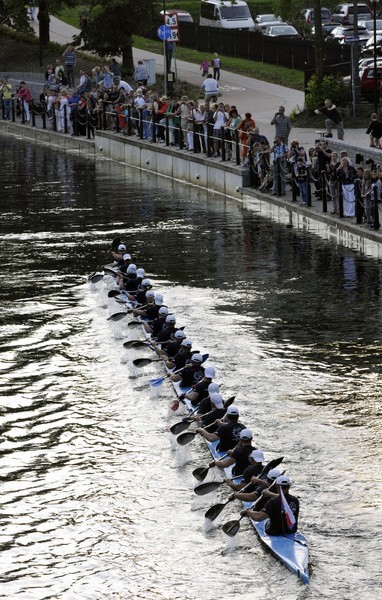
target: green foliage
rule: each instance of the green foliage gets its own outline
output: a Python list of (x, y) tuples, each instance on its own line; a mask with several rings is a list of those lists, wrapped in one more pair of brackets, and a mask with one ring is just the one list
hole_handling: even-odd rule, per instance
[(26, 32), (31, 30), (28, 22), (26, 1), (21, 0), (0, 0), (0, 23), (16, 29), (17, 30)]
[(331, 99), (336, 106), (340, 106), (346, 98), (346, 91), (341, 76), (336, 76), (332, 75), (326, 76), (320, 82), (316, 75), (313, 75), (307, 85), (307, 91), (305, 101), (305, 108), (308, 114), (314, 114), (314, 110), (324, 105), (324, 101), (328, 98)]

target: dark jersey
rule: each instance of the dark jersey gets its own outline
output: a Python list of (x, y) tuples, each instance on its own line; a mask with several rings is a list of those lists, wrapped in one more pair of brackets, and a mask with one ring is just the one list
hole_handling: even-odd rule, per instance
[(142, 290), (138, 291), (135, 297), (137, 303), (141, 305), (143, 305), (147, 303), (146, 296), (146, 291), (148, 290)]
[(224, 415), (226, 411), (224, 408), (220, 409), (215, 408), (211, 413), (207, 415), (202, 418), (202, 427), (210, 426), (208, 428), (208, 432), (212, 433), (216, 431), (218, 427), (217, 425), (211, 426), (208, 425), (212, 424), (217, 419), (221, 419)]
[(267, 525), (266, 530), (269, 535), (281, 535), (285, 533), (292, 533), (297, 530), (299, 509), (299, 500), (293, 496), (284, 492), (285, 498), (296, 520), (296, 522), (293, 529), (289, 529), (283, 512), (281, 508), (281, 497), (273, 498), (269, 499), (262, 510), (264, 512), (268, 515), (270, 521)]
[(243, 471), (244, 479), (244, 480), (248, 484), (253, 476), (257, 477), (261, 474), (263, 467), (264, 466), (260, 463), (256, 463), (254, 464), (249, 466)]
[(234, 448), (240, 440), (240, 431), (245, 428), (245, 425), (239, 422), (235, 421), (233, 422), (229, 422), (226, 424), (219, 426), (216, 432), (220, 440), (217, 447), (217, 450), (226, 452), (227, 451)]
[(191, 387), (195, 385), (203, 378), (204, 374), (204, 367), (197, 365), (189, 365), (184, 368), (180, 373), (182, 379), (180, 383), (180, 387)]
[(208, 398), (208, 386), (210, 385), (211, 381), (210, 379), (207, 379), (199, 382), (195, 387), (193, 391), (199, 394), (198, 395), (198, 396), (195, 400), (191, 401), (192, 406), (198, 406), (202, 400)]
[(159, 333), (162, 329), (165, 323), (166, 316), (161, 316), (156, 319), (155, 319), (151, 325), (151, 327), (153, 331), (152, 335), (154, 336), (152, 337), (157, 337)]
[(158, 317), (160, 307), (154, 304), (150, 304), (147, 308), (144, 309), (146, 313), (146, 316), (149, 321), (152, 321)]
[(124, 279), (124, 284), (125, 290), (130, 292), (134, 292), (136, 291), (138, 287), (138, 283), (137, 278), (136, 278), (132, 277), (134, 278)]
[[(172, 353), (174, 349), (175, 343), (172, 344), (167, 346), (167, 350), (168, 356), (172, 356), (175, 363), (175, 367), (174, 368), (175, 370), (182, 369), (186, 364), (191, 359), (192, 353), (191, 351), (184, 351), (180, 350), (174, 355)], [(179, 349), (179, 345), (178, 348)]]
[(235, 464), (232, 470), (233, 475), (242, 475), (246, 469), (250, 466), (249, 460), (249, 456), (255, 448), (250, 445), (246, 445), (244, 446), (240, 446), (233, 451), (232, 457), (235, 461)]
[(172, 326), (167, 326), (165, 325), (162, 330), (158, 333), (157, 337), (157, 341), (160, 342), (164, 342), (168, 341), (175, 332), (177, 330), (171, 325)]

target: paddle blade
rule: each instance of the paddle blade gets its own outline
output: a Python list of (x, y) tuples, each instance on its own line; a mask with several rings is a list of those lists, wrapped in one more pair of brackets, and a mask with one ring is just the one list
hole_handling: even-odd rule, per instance
[(108, 297), (110, 298), (118, 296), (122, 293), (121, 292), (120, 290), (110, 290), (108, 293)]
[(173, 435), (177, 435), (185, 431), (189, 427), (191, 423), (187, 421), (180, 421), (182, 422), (175, 423), (170, 429), (170, 430)]
[(284, 457), (279, 457), (277, 458), (272, 460), (267, 463), (262, 470), (262, 475), (266, 475), (270, 470), (277, 467), (282, 462)]
[(103, 279), (103, 274), (96, 274), (89, 278), (90, 282), (94, 284), (95, 284), (101, 280)]
[(219, 516), (228, 502), (224, 502), (226, 503), (220, 503), (212, 506), (207, 510), (205, 514), (205, 518), (210, 520), (213, 521)]
[(162, 385), (165, 379), (163, 376), (162, 378), (158, 378), (149, 380), (149, 383), (151, 387), (158, 387)]
[(123, 346), (124, 348), (129, 349), (133, 347), (133, 345), (139, 342), (141, 342), (141, 340), (129, 340), (125, 342), (124, 341)]
[(137, 349), (143, 347), (148, 347), (150, 346), (149, 342), (143, 341), (134, 341), (134, 342), (131, 347), (134, 347), (132, 348)]
[(116, 278), (117, 276), (117, 272), (113, 269), (109, 267), (104, 266), (104, 271), (106, 275), (110, 275)]
[(195, 438), (197, 434), (194, 432), (186, 432), (182, 434), (177, 438), (177, 443), (182, 446), (184, 446), (191, 442)]
[(195, 478), (199, 481), (203, 481), (206, 477), (208, 473), (209, 469), (209, 467), (205, 468), (204, 467), (201, 467), (194, 469), (192, 473)]
[(210, 481), (212, 482), (202, 483), (194, 488), (194, 491), (196, 495), (202, 496), (210, 493), (214, 491), (223, 483), (225, 482), (221, 481)]
[(108, 318), (107, 320), (111, 320), (114, 322), (116, 322), (121, 320), (128, 315), (127, 314), (126, 312), (118, 312), (120, 313), (115, 313), (109, 317)]
[(133, 365), (136, 367), (140, 368), (152, 363), (153, 362), (158, 362), (158, 361), (147, 358), (140, 358), (133, 360)]
[(239, 520), (235, 520), (225, 523), (222, 527), (222, 529), (224, 533), (230, 537), (234, 537), (238, 532), (240, 528), (240, 524)]
[(169, 405), (170, 411), (171, 409), (174, 413), (175, 412), (179, 409), (180, 403), (178, 399), (173, 399), (175, 400), (170, 401)]
[(231, 397), (227, 399), (224, 403), (224, 408), (228, 408), (229, 406), (233, 404), (234, 401), (236, 396), (231, 396)]
[(137, 326), (141, 326), (141, 322), (139, 321), (131, 321), (126, 325), (130, 328), (137, 327)]

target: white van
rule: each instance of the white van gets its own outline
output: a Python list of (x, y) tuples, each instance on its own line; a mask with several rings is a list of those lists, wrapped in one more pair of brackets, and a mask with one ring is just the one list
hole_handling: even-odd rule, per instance
[(203, 26), (217, 27), (227, 29), (254, 29), (254, 22), (246, 2), (242, 0), (231, 1), (223, 0), (202, 0), (200, 10), (200, 25)]

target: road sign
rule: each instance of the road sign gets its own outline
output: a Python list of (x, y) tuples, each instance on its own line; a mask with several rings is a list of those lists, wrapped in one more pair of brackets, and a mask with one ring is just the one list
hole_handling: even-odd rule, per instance
[(168, 42), (178, 42), (179, 40), (179, 30), (176, 28), (171, 28), (171, 33), (170, 38), (167, 39)]
[(171, 15), (166, 15), (165, 18), (165, 25), (166, 25), (170, 27), (178, 27), (178, 18), (177, 14), (173, 14)]
[(171, 30), (169, 26), (165, 25), (161, 25), (158, 29), (157, 32), (159, 39), (163, 40), (167, 40), (171, 38)]
[(343, 39), (343, 43), (346, 44), (356, 43), (360, 41), (360, 40), (358, 36), (348, 36), (344, 38)]

